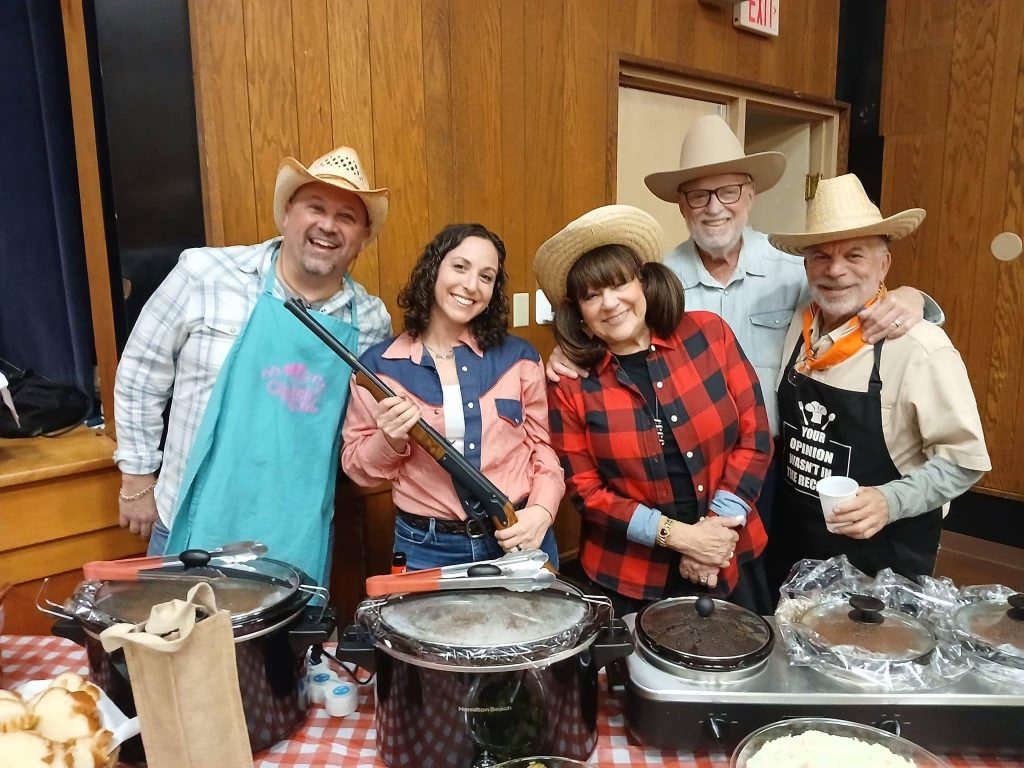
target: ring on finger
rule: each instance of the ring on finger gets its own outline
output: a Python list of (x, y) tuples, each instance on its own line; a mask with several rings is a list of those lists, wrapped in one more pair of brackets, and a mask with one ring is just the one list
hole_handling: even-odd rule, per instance
[(893, 327), (897, 329), (901, 327), (902, 323), (900, 319), (896, 319), (892, 322)]

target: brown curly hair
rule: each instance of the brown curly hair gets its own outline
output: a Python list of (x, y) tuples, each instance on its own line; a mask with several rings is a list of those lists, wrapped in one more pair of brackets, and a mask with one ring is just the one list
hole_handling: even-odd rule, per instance
[(407, 283), (399, 293), (397, 301), (399, 307), (404, 310), (404, 329), (413, 338), (419, 338), (428, 327), (434, 302), (434, 290), (440, 264), (446, 255), (468, 238), (477, 237), (489, 241), (495, 248), (498, 254), (499, 266), (495, 279), (493, 293), (487, 309), (470, 322), (469, 326), (479, 347), (483, 350), (500, 345), (506, 337), (508, 328), (508, 301), (504, 290), (507, 280), (505, 269), (506, 251), (504, 243), (498, 235), (478, 223), (448, 225), (428, 244), (414, 266)]

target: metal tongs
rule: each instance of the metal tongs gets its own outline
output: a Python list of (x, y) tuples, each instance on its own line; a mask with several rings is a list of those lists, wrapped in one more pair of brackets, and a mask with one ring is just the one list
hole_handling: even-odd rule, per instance
[(546, 568), (548, 555), (539, 549), (528, 549), (506, 554), (500, 558), (405, 573), (369, 577), (366, 581), (367, 596), (374, 597), (399, 593), (426, 592), (450, 589), (466, 589), (499, 587), (514, 591), (535, 591), (551, 586), (555, 580), (555, 572)]
[(92, 561), (82, 565), (85, 580), (106, 580), (135, 581), (141, 579), (164, 578), (207, 580), (219, 578), (224, 575), (216, 568), (207, 566), (211, 559), (216, 558), (219, 565), (243, 563), (257, 558), (266, 553), (266, 544), (254, 541), (241, 541), (227, 544), (212, 550), (190, 549), (173, 556), (147, 556), (108, 561)]

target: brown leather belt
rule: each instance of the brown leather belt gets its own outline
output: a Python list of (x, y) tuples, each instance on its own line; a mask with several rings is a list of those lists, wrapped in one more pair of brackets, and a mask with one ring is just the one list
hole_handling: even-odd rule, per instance
[(429, 531), (431, 522), (433, 519), (436, 532), (466, 536), (470, 538), (478, 538), (487, 535), (486, 531), (481, 530), (478, 524), (471, 520), (458, 520), (435, 518), (409, 513), (399, 510), (397, 516), (410, 526), (418, 530)]

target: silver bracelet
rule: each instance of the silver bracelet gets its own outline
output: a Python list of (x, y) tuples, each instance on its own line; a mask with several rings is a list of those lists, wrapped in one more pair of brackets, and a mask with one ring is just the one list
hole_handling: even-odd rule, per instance
[(141, 491), (130, 495), (125, 495), (123, 489), (119, 489), (118, 497), (121, 502), (131, 502), (137, 500), (150, 493), (155, 489), (156, 481), (154, 483)]

